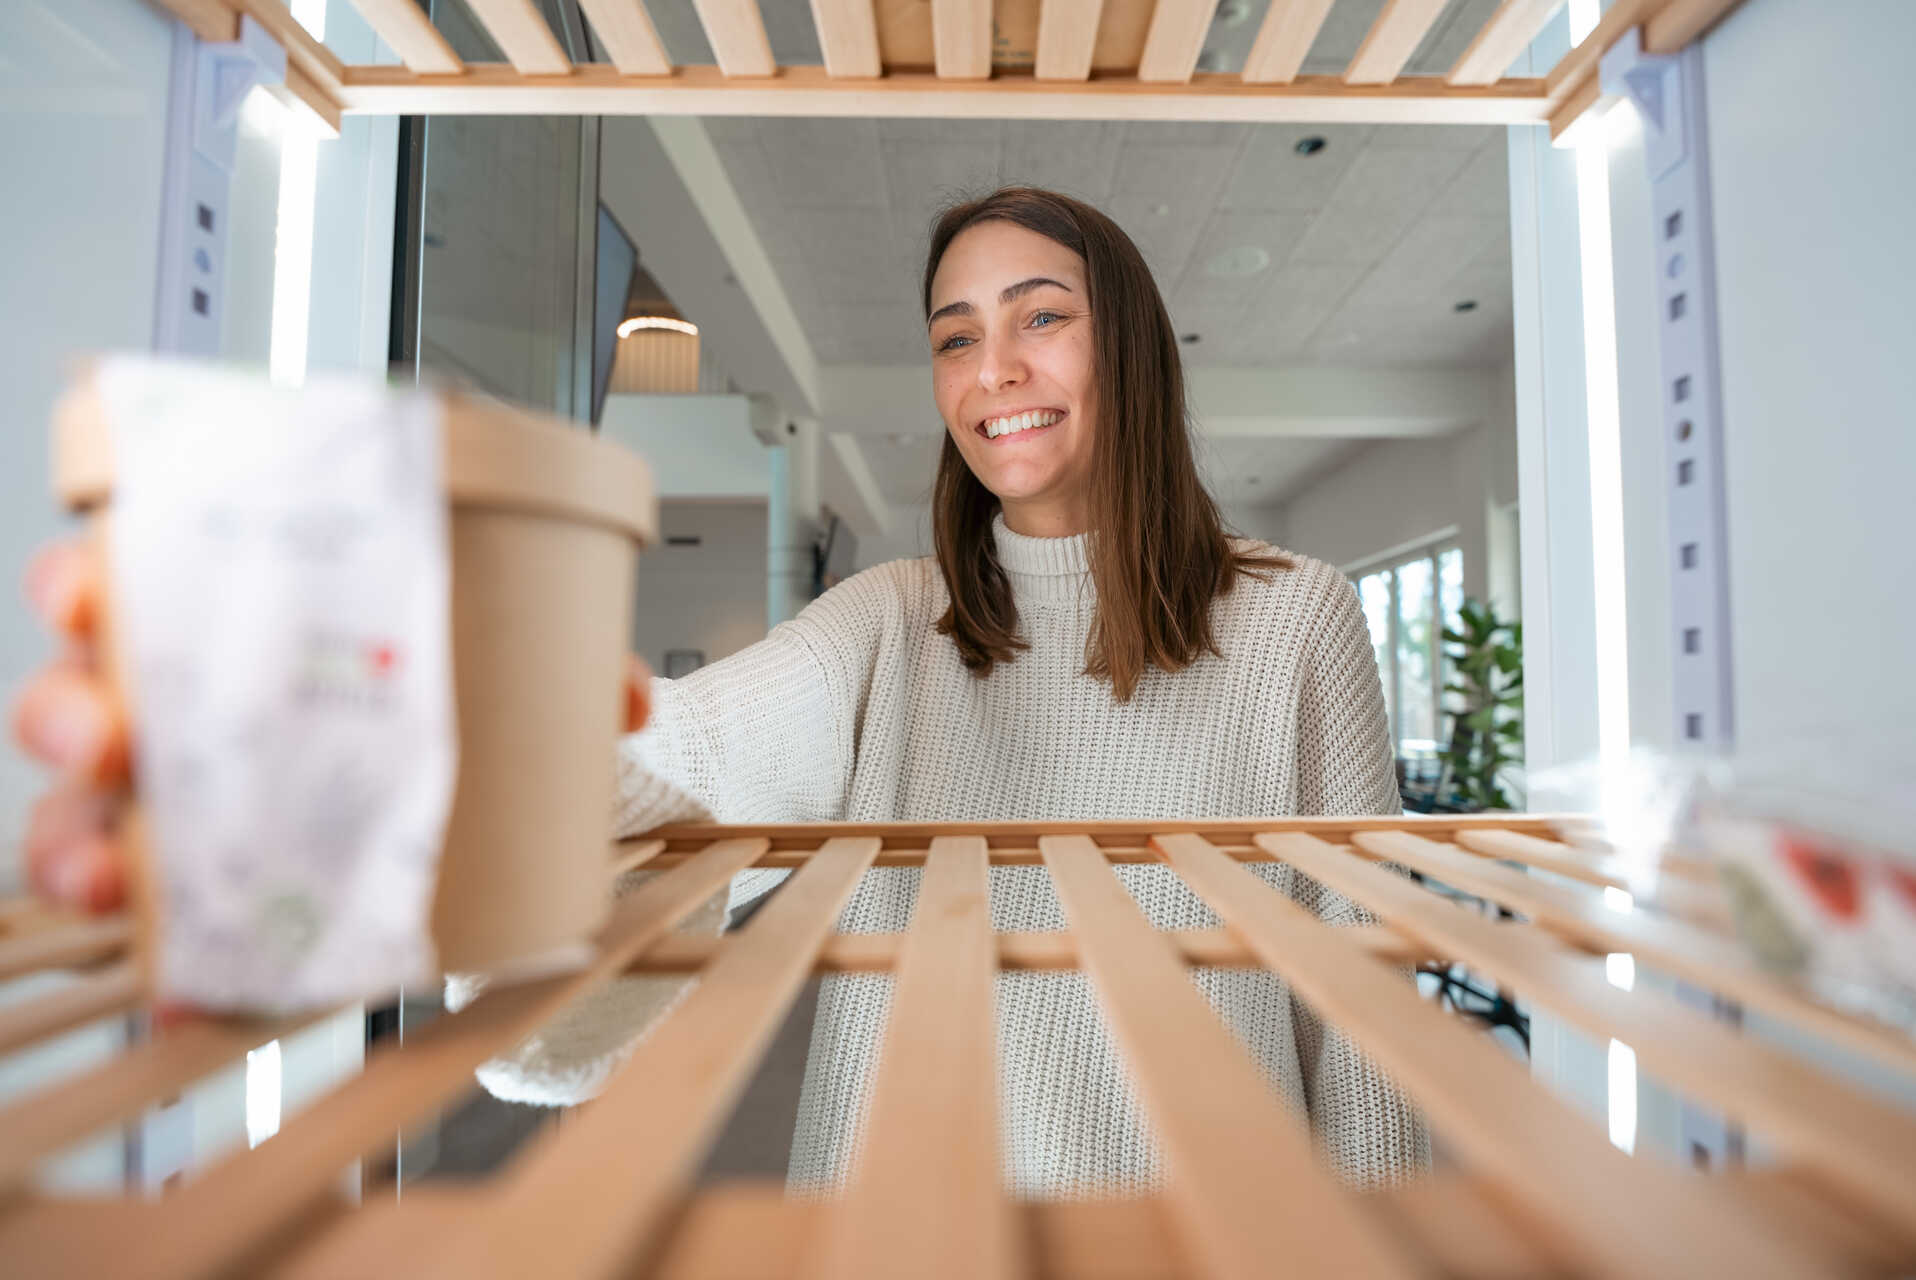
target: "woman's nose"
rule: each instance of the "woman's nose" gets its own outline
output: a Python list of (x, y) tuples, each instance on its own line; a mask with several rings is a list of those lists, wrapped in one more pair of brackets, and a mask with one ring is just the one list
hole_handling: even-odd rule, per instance
[(1023, 380), (1026, 372), (1025, 365), (1015, 343), (995, 338), (985, 338), (978, 368), (979, 384), (984, 391), (996, 391), (1006, 387), (1016, 385)]

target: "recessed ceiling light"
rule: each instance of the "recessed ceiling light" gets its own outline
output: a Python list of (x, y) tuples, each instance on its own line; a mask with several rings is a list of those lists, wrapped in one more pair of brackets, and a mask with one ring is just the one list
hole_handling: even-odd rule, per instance
[(1215, 25), (1224, 26), (1233, 26), (1241, 23), (1250, 15), (1251, 7), (1247, 0), (1224, 0), (1218, 7), (1214, 20)]
[(1478, 304), (1475, 300), (1469, 299), (1459, 301), (1454, 304), (1454, 311), (1461, 313), (1465, 313), (1473, 311), (1477, 308)]
[(1310, 135), (1300, 139), (1295, 145), (1294, 149), (1298, 155), (1311, 156), (1323, 151), (1327, 145), (1326, 139), (1318, 135)]
[(1239, 246), (1219, 252), (1206, 265), (1207, 275), (1219, 278), (1246, 278), (1258, 274), (1270, 265), (1271, 255), (1267, 250), (1259, 246)]
[(1181, 335), (1179, 339), (1181, 343), (1188, 345), (1198, 344), (1201, 340), (1201, 335), (1195, 332), (1188, 332)]

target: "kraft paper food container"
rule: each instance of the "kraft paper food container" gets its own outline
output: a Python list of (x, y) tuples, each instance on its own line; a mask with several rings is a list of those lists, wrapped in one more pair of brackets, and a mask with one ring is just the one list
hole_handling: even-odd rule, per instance
[[(558, 955), (591, 937), (610, 910), (609, 831), (638, 550), (656, 540), (657, 506), (649, 470), (639, 457), (571, 425), (456, 392), (443, 391), (444, 483), (450, 507), (452, 662), (458, 731), (458, 771), (431, 915), (431, 935), (442, 971), (502, 973)], [(88, 533), (105, 553), (113, 483), (111, 435), (103, 401), (84, 375), (55, 409), (53, 461), (55, 493), (72, 510), (89, 512)], [(131, 863), (130, 894), (148, 959), (158, 918), (136, 793), (126, 828)], [(109, 598), (101, 624), (101, 654), (108, 678), (125, 693), (126, 677)]]

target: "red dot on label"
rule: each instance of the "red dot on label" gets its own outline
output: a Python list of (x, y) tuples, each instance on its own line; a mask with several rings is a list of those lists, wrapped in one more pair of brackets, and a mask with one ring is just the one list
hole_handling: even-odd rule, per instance
[(370, 661), (375, 672), (383, 675), (391, 672), (397, 664), (398, 656), (392, 646), (383, 644), (374, 647), (370, 652)]

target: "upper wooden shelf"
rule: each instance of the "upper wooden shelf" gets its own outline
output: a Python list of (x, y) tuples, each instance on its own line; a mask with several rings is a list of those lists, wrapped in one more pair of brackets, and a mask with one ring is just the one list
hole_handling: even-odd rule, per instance
[(572, 63), (531, 0), (467, 0), (508, 61), (470, 64), (459, 57), (414, 0), (354, 0), (403, 65), (347, 65), (303, 29), (281, 0), (155, 0), (209, 40), (234, 40), (242, 16), (250, 16), (282, 43), (289, 57), (285, 94), (335, 130), (343, 114), (737, 115), (752, 116), (955, 117), (1152, 121), (1545, 124), (1560, 133), (1597, 99), (1599, 58), (1631, 27), (1640, 26), (1648, 52), (1677, 52), (1740, 0), (1618, 0), (1591, 33), (1544, 76), (1503, 76), (1564, 0), (1504, 0), (1446, 75), (1404, 75), (1409, 59), (1446, 9), (1446, 0), (1388, 0), (1342, 75), (1303, 75), (1300, 70), (1335, 0), (1272, 0), (1240, 73), (1199, 72), (1197, 63), (1217, 0), (995, 0), (811, 0), (824, 65), (778, 66), (756, 0), (694, 0), (717, 65), (673, 66), (641, 0), (580, 0), (609, 63)]

